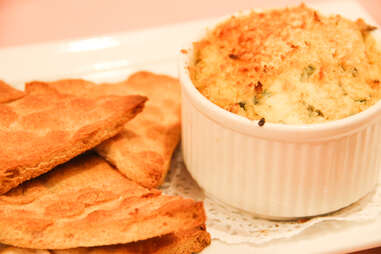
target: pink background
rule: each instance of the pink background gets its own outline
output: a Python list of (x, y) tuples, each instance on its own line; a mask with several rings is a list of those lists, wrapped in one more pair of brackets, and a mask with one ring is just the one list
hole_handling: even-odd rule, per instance
[[(58, 40), (94, 36), (102, 34), (126, 31), (156, 26), (224, 15), (236, 11), (249, 8), (262, 8), (298, 4), (301, 0), (226, 0), (219, 1), (197, 0), (0, 0), (0, 47), (5, 47)], [(381, 25), (381, 5), (380, 0), (364, 0), (360, 2)], [(306, 3), (319, 1), (317, 0), (305, 0)]]
[[(225, 15), (239, 10), (251, 8), (261, 8), (299, 4), (300, 0), (225, 0), (219, 1), (197, 0), (95, 0), (0, 0), (0, 48), (67, 39), (73, 39), (94, 36), (104, 34), (128, 31), (157, 26)], [(381, 26), (381, 0), (358, 0)], [(381, 248), (358, 252), (363, 254), (381, 253)], [(308, 4), (319, 0), (304, 0)]]

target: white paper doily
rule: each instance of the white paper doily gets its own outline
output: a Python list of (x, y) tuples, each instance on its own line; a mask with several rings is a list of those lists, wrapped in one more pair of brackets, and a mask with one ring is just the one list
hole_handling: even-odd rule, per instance
[(211, 234), (213, 239), (217, 239), (230, 244), (241, 243), (246, 243), (259, 244), (268, 242), (272, 240), (288, 238), (296, 235), (308, 228), (316, 224), (329, 221), (334, 222), (346, 221), (353, 222), (360, 222), (374, 219), (381, 215), (381, 185), (379, 184), (374, 192), (370, 193), (366, 197), (352, 205), (339, 211), (323, 216), (319, 216), (306, 220), (281, 222), (255, 218), (251, 215), (240, 210), (225, 205), (213, 200), (206, 196), (201, 189), (186, 170), (182, 156), (181, 149), (177, 149), (172, 160), (171, 169), (165, 182), (160, 189), (167, 194), (174, 195), (178, 195), (204, 201), (204, 205), (207, 216), (207, 229)]

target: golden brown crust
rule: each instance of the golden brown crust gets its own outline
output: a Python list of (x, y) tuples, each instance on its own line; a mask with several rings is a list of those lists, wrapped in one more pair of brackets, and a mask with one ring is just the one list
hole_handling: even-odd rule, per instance
[(21, 98), (24, 96), (24, 92), (18, 90), (12, 87), (3, 81), (0, 80), (0, 103), (4, 103), (16, 100)]
[(160, 191), (153, 189), (149, 190), (129, 180), (123, 176), (100, 157), (94, 154), (84, 154), (60, 166), (46, 174), (23, 184), (4, 195), (0, 196), (0, 242), (19, 247), (41, 249), (65, 249), (78, 247), (97, 246), (133, 242), (167, 234), (196, 227), (205, 223), (205, 215), (202, 203), (179, 197), (161, 195)]
[[(114, 84), (104, 84), (95, 86), (93, 83), (82, 80), (75, 79), (71, 80), (62, 80), (50, 83), (51, 86), (63, 93), (74, 94), (90, 98), (96, 98), (103, 95), (117, 95), (140, 94), (148, 97), (149, 99), (145, 106), (144, 111), (131, 121), (130, 120), (119, 134), (96, 147), (96, 151), (103, 157), (114, 165), (126, 176), (144, 186), (149, 188), (156, 187), (162, 183), (169, 168), (171, 158), (174, 150), (180, 139), (180, 85), (176, 79), (163, 75), (158, 75), (148, 72), (139, 72), (134, 74), (126, 81)], [(32, 90), (34, 85), (30, 85), (25, 88), (28, 91)]]
[(2, 115), (0, 122), (0, 194), (4, 193), (23, 182), (38, 176), (48, 171), (54, 167), (67, 161), (79, 154), (90, 149), (121, 131), (124, 124), (142, 110), (146, 98), (141, 96), (105, 96), (94, 99), (87, 99), (69, 95), (64, 95), (40, 82), (40, 85), (20, 99), (9, 103), (0, 105), (0, 111)]
[(39, 250), (25, 249), (7, 246), (0, 246), (0, 254), (49, 254), (47, 253), (54, 254), (107, 254), (109, 253), (116, 254), (186, 254), (197, 253), (201, 251), (210, 244), (211, 239), (210, 234), (206, 231), (204, 226), (199, 227), (162, 236), (136, 242), (125, 244), (84, 248), (86, 247), (61, 250), (51, 250), (50, 252), (46, 250)]
[(296, 124), (320, 123), (344, 118), (363, 111), (381, 99), (381, 51), (370, 32), (376, 28), (366, 24), (363, 20), (352, 21), (338, 15), (325, 16), (303, 5), (296, 7), (270, 10), (263, 12), (250, 12), (233, 16), (220, 23), (199, 41), (194, 43), (193, 60), (189, 67), (190, 76), (196, 88), (212, 102), (224, 109), (252, 120), (266, 119), (266, 122)]

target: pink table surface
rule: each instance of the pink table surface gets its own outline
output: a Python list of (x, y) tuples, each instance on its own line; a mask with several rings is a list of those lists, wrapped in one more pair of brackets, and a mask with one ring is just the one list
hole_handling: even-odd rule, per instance
[[(265, 8), (288, 5), (300, 4), (300, 0), (241, 0), (219, 1), (195, 0), (190, 1), (168, 0), (142, 0), (138, 1), (124, 0), (0, 0), (0, 48), (4, 48), (66, 39), (72, 39), (95, 36), (104, 34), (129, 31), (200, 19), (220, 16), (244, 9), (253, 8)], [(381, 0), (358, 0), (380, 25), (381, 23)], [(381, 247), (356, 253), (366, 254), (381, 253)], [(320, 0), (304, 0), (306, 4)]]

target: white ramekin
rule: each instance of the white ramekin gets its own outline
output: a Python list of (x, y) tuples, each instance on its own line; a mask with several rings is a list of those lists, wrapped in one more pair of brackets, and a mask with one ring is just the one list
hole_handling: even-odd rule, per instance
[[(291, 219), (328, 213), (350, 205), (374, 189), (377, 183), (381, 159), (381, 101), (361, 113), (343, 119), (321, 124), (297, 125), (290, 125), (267, 123), (262, 127), (258, 126), (257, 121), (252, 121), (222, 109), (205, 98), (192, 84), (187, 68), (192, 52), (192, 45), (190, 42), (185, 48), (188, 53), (179, 55), (179, 76), (182, 87), (182, 147), (186, 165), (192, 176), (209, 196), (230, 205), (247, 211), (261, 217), (276, 219)], [(206, 34), (204, 30), (192, 41), (196, 41)]]

